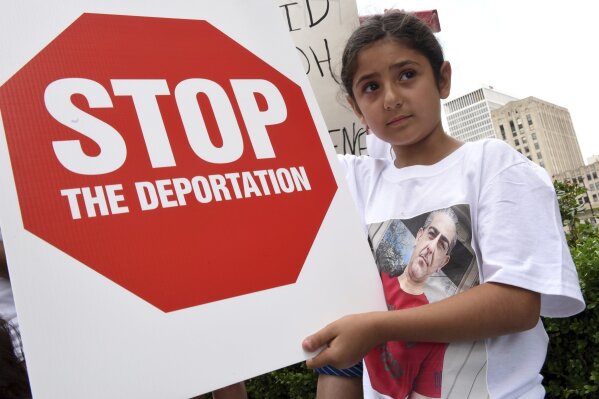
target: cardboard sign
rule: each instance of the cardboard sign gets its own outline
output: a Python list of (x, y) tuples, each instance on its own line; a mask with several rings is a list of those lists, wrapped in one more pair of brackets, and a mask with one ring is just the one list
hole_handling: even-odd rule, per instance
[(300, 345), (302, 338), (343, 314), (384, 308), (379, 280), (338, 166), (330, 138), (277, 6), (268, 2), (227, 0), (208, 4), (195, 1), (70, 2), (27, 1), (2, 6), (0, 34), (0, 108), (1, 116), (0, 165), (2, 228), (33, 392), (36, 398), (96, 398), (117, 397), (186, 398), (306, 359)]
[(301, 64), (310, 81), (333, 142), (337, 152), (343, 154), (366, 155), (366, 130), (349, 106), (340, 88), (340, 76), (342, 52), (348, 38), (359, 23), (356, 0), (276, 0), (288, 30), (292, 35)]

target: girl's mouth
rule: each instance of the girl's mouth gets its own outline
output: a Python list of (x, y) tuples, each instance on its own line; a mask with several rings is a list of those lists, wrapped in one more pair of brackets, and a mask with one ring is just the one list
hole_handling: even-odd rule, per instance
[(413, 116), (411, 115), (400, 115), (398, 116), (393, 118), (386, 123), (387, 126), (398, 126), (404, 123), (410, 118)]

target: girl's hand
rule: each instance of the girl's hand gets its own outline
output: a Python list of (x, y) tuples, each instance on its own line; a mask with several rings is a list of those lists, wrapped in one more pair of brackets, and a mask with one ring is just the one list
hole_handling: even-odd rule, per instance
[(350, 367), (362, 360), (365, 355), (375, 346), (380, 343), (377, 341), (376, 326), (377, 315), (383, 312), (371, 312), (346, 316), (328, 325), (321, 330), (305, 339), (302, 344), (304, 350), (311, 352), (315, 351), (324, 346), (324, 349), (316, 356), (306, 361), (307, 367), (312, 368), (322, 367), (328, 365), (341, 369)]
[(407, 309), (357, 314), (344, 317), (330, 324), (315, 334), (306, 338), (302, 344), (305, 351), (316, 351), (321, 347), (326, 346), (318, 355), (306, 362), (307, 366), (311, 368), (321, 367), (328, 364), (338, 368), (347, 368), (361, 360), (369, 350), (384, 342), (393, 341), (444, 342), (468, 341), (483, 339), (524, 331), (535, 327), (539, 321), (540, 309), (540, 294), (523, 288), (497, 283), (484, 283), (466, 291), (445, 299), (429, 304)]

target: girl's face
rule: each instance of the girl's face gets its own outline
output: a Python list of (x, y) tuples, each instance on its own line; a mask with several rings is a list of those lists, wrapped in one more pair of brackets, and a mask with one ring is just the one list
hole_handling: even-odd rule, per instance
[(352, 85), (355, 100), (350, 98), (350, 103), (356, 114), (367, 127), (378, 137), (396, 147), (411, 146), (444, 134), (441, 122), (440, 99), (448, 98), (452, 71), (446, 61), (441, 68), (441, 81), (437, 84), (430, 64), (427, 58), (418, 51), (410, 49), (394, 39), (387, 38), (376, 42), (360, 51), (357, 57), (357, 66)]

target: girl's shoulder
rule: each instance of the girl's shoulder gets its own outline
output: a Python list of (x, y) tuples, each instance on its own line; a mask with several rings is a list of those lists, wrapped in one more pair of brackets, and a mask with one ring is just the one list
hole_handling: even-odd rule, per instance
[(467, 143), (469, 156), (472, 157), (478, 157), (482, 160), (480, 161), (489, 162), (518, 163), (527, 161), (528, 159), (504, 141), (493, 138), (489, 138)]
[(362, 155), (358, 156), (349, 154), (343, 155), (338, 155), (338, 159), (343, 166), (345, 167), (346, 171), (350, 171), (364, 173), (374, 172), (374, 171), (383, 169), (392, 161), (389, 159), (385, 159), (370, 157), (372, 156)]
[(364, 188), (371, 187), (379, 178), (385, 169), (392, 165), (392, 161), (389, 159), (382, 159), (369, 156), (341, 155), (337, 155), (343, 170), (345, 180), (352, 185)]
[(465, 160), (474, 165), (478, 165), (483, 173), (489, 178), (503, 174), (510, 174), (512, 170), (527, 174), (532, 178), (539, 178), (546, 182), (551, 180), (546, 170), (533, 162), (521, 153), (503, 141), (498, 139), (485, 139), (469, 143), (468, 153)]
[(473, 144), (466, 162), (470, 162), (470, 168), (479, 168), (478, 172), (481, 192), (491, 193), (496, 190), (500, 192), (505, 191), (505, 187), (509, 187), (514, 197), (518, 196), (515, 184), (525, 190), (532, 191), (551, 197), (555, 195), (552, 179), (547, 170), (533, 162), (508, 144), (498, 139), (487, 139)]

